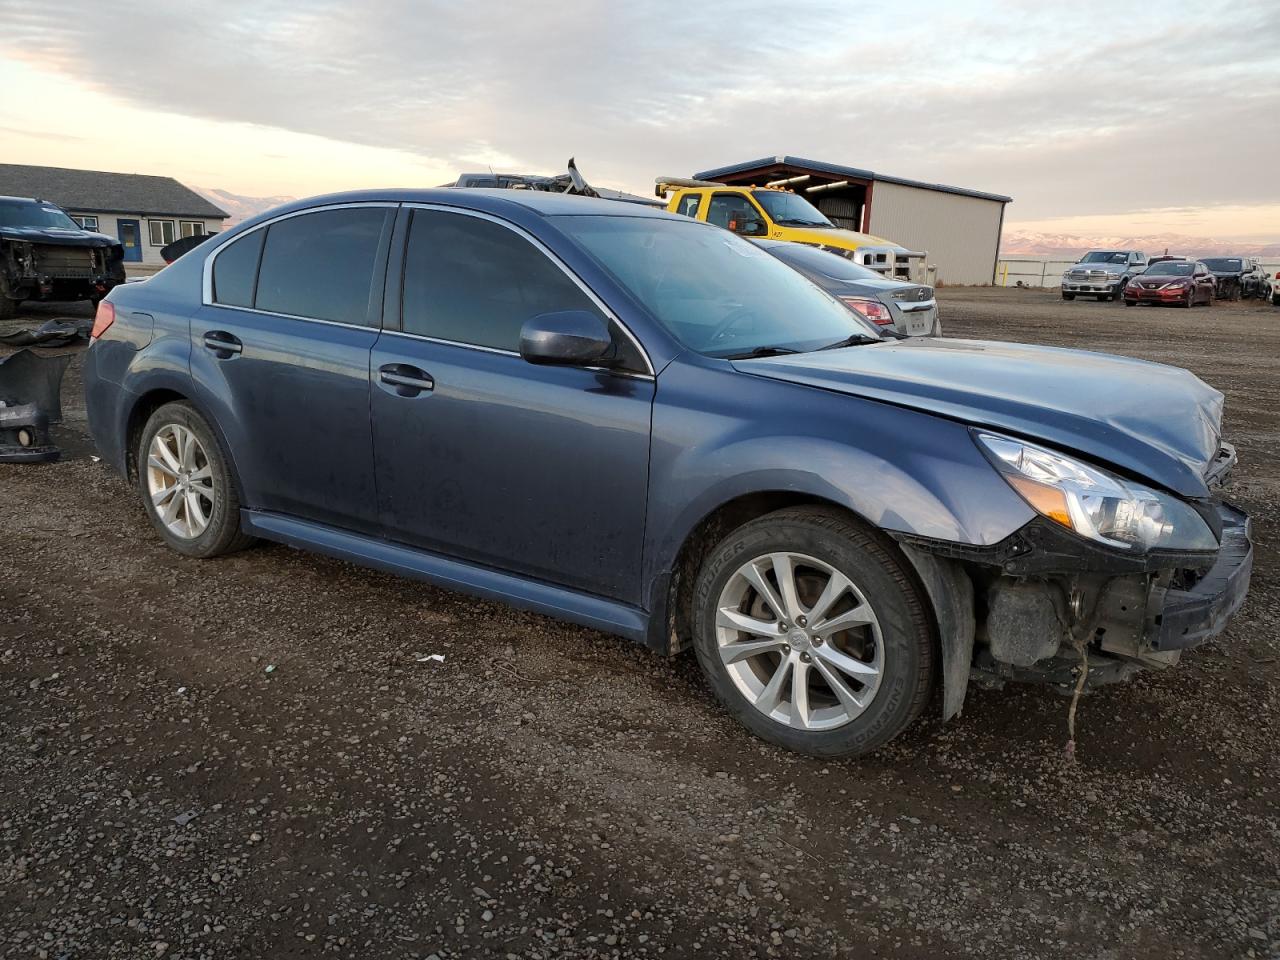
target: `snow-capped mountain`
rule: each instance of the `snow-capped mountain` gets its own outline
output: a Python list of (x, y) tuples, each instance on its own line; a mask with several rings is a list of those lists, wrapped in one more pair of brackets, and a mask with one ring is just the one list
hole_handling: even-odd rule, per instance
[(292, 196), (251, 197), (240, 195), (220, 189), (192, 185), (192, 189), (232, 216), (225, 224), (224, 229), (229, 228), (260, 213), (296, 199)]
[(1001, 247), (1001, 256), (1025, 255), (1073, 257), (1092, 249), (1140, 249), (1151, 255), (1169, 254), (1201, 257), (1210, 256), (1244, 256), (1273, 257), (1280, 256), (1280, 242), (1252, 243), (1184, 235), (1132, 236), (1087, 236), (1019, 231), (1015, 228), (1004, 232)]

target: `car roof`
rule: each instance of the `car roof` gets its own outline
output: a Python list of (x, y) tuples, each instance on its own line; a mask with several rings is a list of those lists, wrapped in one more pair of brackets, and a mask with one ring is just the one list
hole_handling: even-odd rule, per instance
[(313, 197), (289, 203), (270, 212), (274, 216), (280, 213), (326, 205), (361, 202), (436, 203), (487, 212), (499, 212), (504, 208), (518, 206), (543, 216), (599, 216), (688, 219), (651, 206), (620, 201), (533, 190), (517, 190), (498, 188), (403, 188), (350, 191)]

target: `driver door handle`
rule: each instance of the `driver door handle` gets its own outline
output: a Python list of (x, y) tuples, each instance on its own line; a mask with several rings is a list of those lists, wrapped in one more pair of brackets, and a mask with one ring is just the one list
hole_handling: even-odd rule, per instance
[(424, 371), (412, 365), (400, 363), (393, 363), (379, 367), (379, 382), (399, 396), (410, 397), (417, 396), (424, 392), (431, 392), (434, 388), (434, 380)]

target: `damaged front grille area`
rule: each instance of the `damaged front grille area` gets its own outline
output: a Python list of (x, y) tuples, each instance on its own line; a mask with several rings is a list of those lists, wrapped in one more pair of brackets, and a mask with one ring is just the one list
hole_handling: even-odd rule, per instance
[(43, 244), (32, 244), (30, 251), (31, 273), (53, 279), (87, 279), (106, 272), (105, 248), (80, 247)]

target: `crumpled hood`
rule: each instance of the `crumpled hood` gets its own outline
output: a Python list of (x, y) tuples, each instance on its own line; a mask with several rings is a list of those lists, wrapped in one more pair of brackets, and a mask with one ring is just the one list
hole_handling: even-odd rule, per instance
[(1001, 430), (1128, 470), (1134, 475), (1188, 497), (1207, 496), (1204, 474), (1219, 449), (1223, 394), (1181, 368), (1094, 352), (991, 341), (918, 338), (904, 341), (733, 362), (740, 371), (908, 407), (975, 425)]
[(117, 245), (120, 241), (110, 236), (85, 230), (50, 227), (18, 226), (0, 226), (0, 238), (35, 243), (53, 244), (69, 246), (96, 247), (107, 247)]

